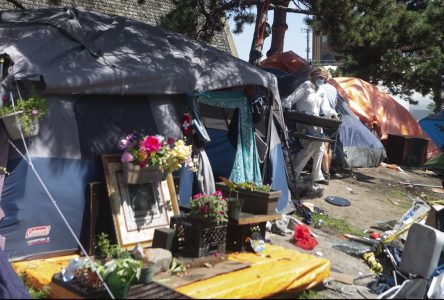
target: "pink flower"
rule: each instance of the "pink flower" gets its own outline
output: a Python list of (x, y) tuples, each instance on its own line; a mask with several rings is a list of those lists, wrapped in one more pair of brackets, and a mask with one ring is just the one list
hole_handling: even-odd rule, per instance
[(35, 109), (32, 109), (31, 114), (35, 116), (39, 114), (37, 113), (39, 113), (37, 109), (33, 108)]
[(218, 190), (212, 195), (217, 196), (221, 196), (222, 198), (223, 195), (221, 190)]
[(206, 196), (204, 194), (200, 193), (194, 195), (193, 194), (192, 199), (196, 199)]
[(124, 152), (122, 155), (121, 159), (122, 163), (130, 163), (134, 161), (134, 158), (132, 154), (128, 152)]
[(145, 139), (143, 144), (145, 149), (150, 152), (157, 152), (161, 147), (161, 142), (158, 137), (154, 136), (149, 136)]
[(134, 136), (135, 135), (131, 134), (129, 135), (125, 138), (121, 140), (120, 139), (119, 148), (122, 150), (126, 150), (130, 145), (134, 138)]

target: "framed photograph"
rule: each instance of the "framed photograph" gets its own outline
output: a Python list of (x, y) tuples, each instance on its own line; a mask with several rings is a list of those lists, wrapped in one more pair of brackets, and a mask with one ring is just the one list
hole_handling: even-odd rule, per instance
[(131, 248), (140, 243), (145, 247), (151, 245), (155, 228), (169, 227), (171, 216), (179, 214), (179, 209), (172, 176), (170, 173), (166, 180), (157, 184), (151, 183), (136, 185), (127, 184), (124, 179), (123, 166), (118, 155), (103, 155), (102, 159), (104, 167), (108, 193), (111, 204), (114, 224), (118, 242), (120, 247)]

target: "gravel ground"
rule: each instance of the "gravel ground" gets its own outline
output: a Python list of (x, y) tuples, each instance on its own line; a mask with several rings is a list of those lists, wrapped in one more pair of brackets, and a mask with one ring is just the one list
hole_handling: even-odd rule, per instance
[[(444, 200), (444, 195), (432, 191), (432, 187), (414, 186), (399, 183), (403, 182), (434, 186), (440, 186), (442, 181), (433, 173), (418, 169), (406, 169), (402, 172), (382, 167), (375, 168), (359, 168), (345, 174), (336, 174), (325, 188), (323, 196), (318, 198), (307, 200), (302, 199), (303, 203), (308, 203), (313, 206), (321, 208), (331, 218), (343, 219), (352, 226), (361, 230), (368, 229), (379, 221), (399, 220), (406, 211), (411, 207), (412, 199), (419, 197), (423, 200), (428, 201)], [(334, 298), (339, 299), (361, 299), (365, 298), (376, 299), (377, 295), (370, 292), (367, 286), (376, 278), (362, 258), (352, 256), (332, 247), (347, 241), (340, 233), (333, 232), (327, 228), (316, 229), (310, 226), (310, 230), (317, 235), (318, 246), (310, 251), (306, 251), (294, 245), (291, 234), (284, 236), (278, 235), (268, 232), (267, 237), (271, 243), (329, 259), (331, 263), (331, 270), (349, 275), (356, 279), (353, 285), (342, 284), (334, 280), (320, 285), (316, 288), (317, 292), (316, 297), (329, 299)], [(325, 201), (325, 196), (341, 196), (351, 201), (350, 207), (340, 207), (331, 205)], [(298, 294), (279, 296), (297, 298)]]

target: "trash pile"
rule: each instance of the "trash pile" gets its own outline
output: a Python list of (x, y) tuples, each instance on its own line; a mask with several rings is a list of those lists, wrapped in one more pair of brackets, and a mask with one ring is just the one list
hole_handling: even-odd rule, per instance
[[(378, 299), (391, 299), (395, 298), (416, 299), (444, 299), (444, 200), (441, 204), (433, 203), (428, 204), (420, 198), (412, 198), (412, 206), (398, 221), (392, 220), (385, 222), (378, 222), (372, 227), (379, 230), (365, 230), (369, 237), (359, 237), (348, 234), (343, 235), (349, 239), (333, 245), (334, 249), (362, 259), (367, 263), (373, 273), (374, 280), (368, 283), (368, 287), (353, 285), (353, 279), (350, 284), (357, 288), (365, 288), (369, 292), (377, 295)], [(305, 224), (311, 225), (311, 220), (308, 211), (304, 210), (302, 215), (304, 218), (303, 222), (285, 214), (282, 219), (270, 225), (268, 229), (276, 234), (283, 235), (292, 233), (295, 245), (305, 250), (311, 250), (317, 246), (316, 236)], [(313, 227), (318, 228), (323, 225), (315, 223)], [(344, 293), (343, 288), (338, 291)], [(329, 288), (328, 282), (324, 285)]]

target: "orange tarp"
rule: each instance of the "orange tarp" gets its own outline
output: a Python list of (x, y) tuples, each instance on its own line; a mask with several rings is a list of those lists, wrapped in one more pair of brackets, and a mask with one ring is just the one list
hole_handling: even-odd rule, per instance
[(428, 157), (433, 156), (438, 149), (435, 144), (431, 141), (429, 137), (421, 128), (410, 112), (406, 109), (388, 94), (372, 84), (360, 79), (351, 77), (338, 77), (328, 81), (337, 88), (338, 92), (344, 99), (347, 102), (348, 106), (363, 123), (370, 129), (375, 125), (378, 129), (381, 140), (387, 139), (388, 134), (410, 136), (421, 137), (429, 140), (428, 153)]
[(260, 254), (241, 252), (243, 253), (233, 253), (228, 255), (229, 260), (252, 263), (250, 267), (233, 272), (220, 275), (177, 288), (177, 291), (193, 298), (204, 299), (219, 299), (223, 298), (238, 299), (251, 299), (264, 298), (273, 295), (290, 291), (301, 291), (312, 288), (328, 277), (330, 273), (330, 261), (325, 259), (277, 246), (266, 244), (265, 251)]
[(288, 73), (293, 73), (305, 68), (309, 63), (304, 59), (295, 53), (291, 51), (287, 51), (287, 52), (275, 54), (263, 60), (260, 64), (261, 67), (266, 68), (272, 68), (287, 72)]

